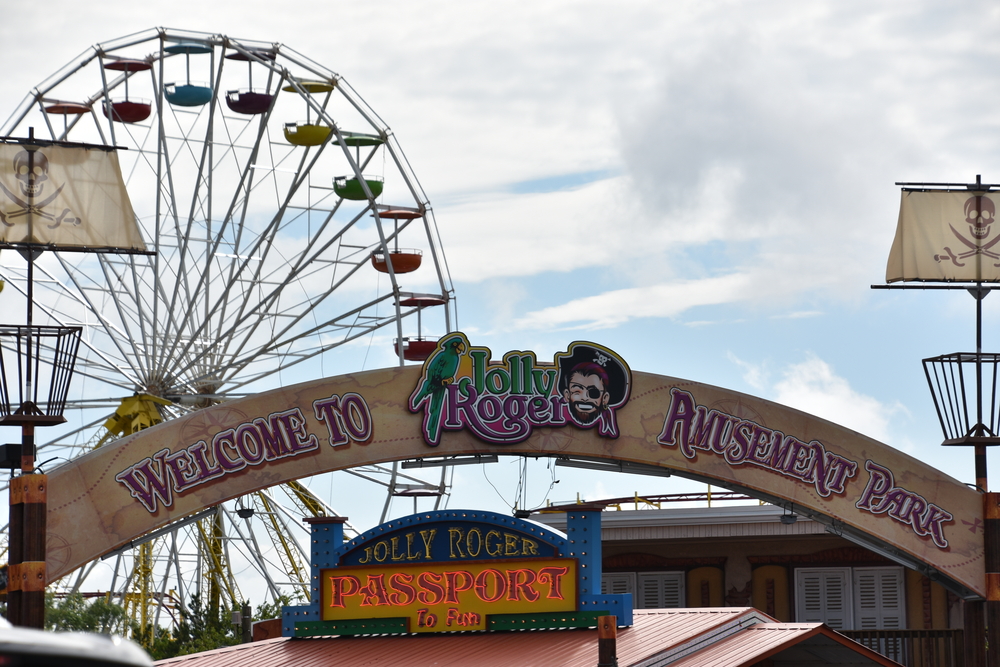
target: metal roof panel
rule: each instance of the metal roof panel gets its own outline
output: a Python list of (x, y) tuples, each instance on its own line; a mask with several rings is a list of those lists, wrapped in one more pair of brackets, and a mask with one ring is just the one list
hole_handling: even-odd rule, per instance
[[(357, 637), (277, 638), (159, 661), (157, 667), (278, 667), (289, 663), (300, 667), (340, 667), (348, 665), (395, 666), (404, 662), (409, 667), (523, 667), (527, 665), (594, 667), (598, 657), (598, 636), (594, 629), (575, 630), (540, 630), (519, 632), (392, 635)], [(845, 651), (852, 656), (859, 653), (864, 659), (831, 664), (897, 665), (818, 624), (779, 624), (753, 608), (724, 608), (636, 610), (632, 627), (617, 630), (617, 663), (624, 666), (651, 667), (656, 665), (737, 667), (785, 650), (817, 634), (841, 638), (824, 644), (805, 644), (797, 650)]]

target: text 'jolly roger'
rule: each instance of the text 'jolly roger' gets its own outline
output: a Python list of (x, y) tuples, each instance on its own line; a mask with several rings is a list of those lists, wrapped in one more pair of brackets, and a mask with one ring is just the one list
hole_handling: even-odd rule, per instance
[[(59, 205), (51, 206), (59, 197), (65, 187), (65, 183), (56, 184), (50, 177), (50, 165), (48, 157), (40, 149), (22, 150), (13, 155), (13, 172), (17, 184), (15, 193), (0, 180), (0, 188), (7, 199), (0, 211), (0, 222), (7, 227), (12, 227), (18, 222), (27, 222), (30, 216), (35, 216), (46, 224), (49, 229), (54, 229), (64, 224), (78, 226), (83, 221), (72, 212), (71, 208)], [(12, 202), (17, 208), (7, 208)]]

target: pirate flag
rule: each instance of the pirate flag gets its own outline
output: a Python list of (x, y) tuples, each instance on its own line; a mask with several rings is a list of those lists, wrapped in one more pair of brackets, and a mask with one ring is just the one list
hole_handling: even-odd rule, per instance
[(69, 249), (113, 249), (123, 252), (146, 252), (145, 247), (123, 180), (116, 152), (87, 147), (48, 146), (0, 143), (0, 247), (26, 243)]
[(903, 189), (898, 223), (886, 270), (886, 282), (909, 281), (967, 281), (1000, 282), (1000, 227), (995, 218), (1000, 200), (1000, 192), (931, 190), (909, 190)]

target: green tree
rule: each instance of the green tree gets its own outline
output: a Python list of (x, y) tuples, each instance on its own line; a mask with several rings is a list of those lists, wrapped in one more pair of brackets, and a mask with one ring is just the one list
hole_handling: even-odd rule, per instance
[[(128, 617), (124, 608), (102, 597), (88, 600), (78, 593), (60, 599), (49, 593), (46, 597), (46, 629), (57, 631), (81, 631), (128, 636), (139, 643), (157, 660), (238, 644), (241, 639), (241, 630), (231, 624), (231, 611), (223, 607), (214, 612), (195, 594), (189, 601), (186, 611), (180, 612), (180, 621), (172, 632), (164, 628), (154, 628), (151, 624), (143, 627)], [(254, 618), (258, 620), (280, 617), (282, 606), (289, 603), (288, 599), (280, 599), (276, 603), (260, 605)]]
[(204, 651), (237, 644), (241, 641), (231, 624), (230, 610), (223, 607), (214, 614), (209, 606), (203, 604), (199, 595), (195, 595), (190, 598), (187, 611), (181, 613), (181, 619), (171, 637), (154, 641), (148, 649), (155, 660)]
[(79, 593), (68, 596), (60, 600), (50, 593), (46, 597), (45, 626), (47, 630), (94, 632), (127, 636), (135, 633), (136, 629), (123, 608), (101, 597), (89, 602)]
[(276, 601), (271, 603), (267, 602), (260, 604), (253, 615), (253, 620), (257, 621), (274, 619), (282, 617), (283, 607), (292, 604), (291, 599), (286, 595), (281, 595)]

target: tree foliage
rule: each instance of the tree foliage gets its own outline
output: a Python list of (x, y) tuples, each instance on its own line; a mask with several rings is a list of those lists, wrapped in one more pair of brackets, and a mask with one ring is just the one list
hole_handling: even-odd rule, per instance
[(144, 628), (137, 622), (129, 618), (124, 608), (102, 597), (88, 600), (78, 593), (59, 599), (49, 594), (46, 598), (46, 629), (57, 631), (81, 631), (128, 636), (139, 643), (157, 660), (229, 646), (240, 642), (241, 634), (231, 623), (230, 609), (219, 607), (214, 611), (195, 594), (189, 601), (187, 611), (181, 611), (180, 620), (172, 632), (164, 627), (154, 629), (150, 623)]
[[(187, 611), (180, 611), (180, 620), (172, 631), (163, 627), (154, 629), (151, 624), (144, 627), (130, 618), (123, 607), (103, 597), (88, 599), (78, 593), (61, 598), (48, 594), (46, 598), (45, 626), (47, 630), (93, 632), (126, 636), (138, 642), (157, 660), (234, 645), (241, 641), (241, 628), (231, 624), (231, 610), (220, 606), (214, 611), (195, 594), (188, 602)], [(284, 606), (290, 603), (289, 598), (283, 597), (275, 602), (258, 605), (252, 620), (266, 620), (280, 617)]]
[(240, 635), (231, 623), (231, 613), (227, 607), (217, 607), (214, 611), (211, 606), (203, 603), (200, 596), (196, 594), (189, 599), (187, 612), (181, 611), (181, 619), (172, 635), (162, 635), (147, 648), (155, 660), (215, 649), (240, 643)]
[(128, 635), (133, 634), (137, 627), (128, 617), (124, 609), (102, 597), (96, 598), (88, 602), (81, 594), (73, 594), (58, 601), (52, 594), (46, 596), (45, 626), (47, 630), (93, 632), (107, 634)]

